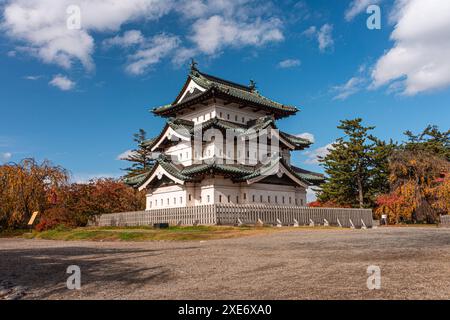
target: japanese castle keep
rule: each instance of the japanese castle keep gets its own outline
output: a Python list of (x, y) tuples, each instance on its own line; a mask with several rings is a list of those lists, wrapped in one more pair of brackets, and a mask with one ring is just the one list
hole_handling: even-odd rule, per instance
[(281, 104), (262, 96), (257, 90), (253, 80), (248, 86), (235, 83), (201, 72), (193, 61), (187, 80), (173, 103), (152, 110), (153, 114), (168, 119), (159, 136), (144, 142), (143, 146), (158, 155), (153, 166), (149, 171), (127, 179), (126, 183), (146, 192), (146, 210), (169, 208), (186, 207), (213, 204), (261, 204), (287, 206), (306, 206), (306, 188), (323, 182), (323, 176), (297, 167), (291, 164), (291, 152), (305, 149), (312, 145), (310, 141), (300, 138), (277, 129), (276, 120), (297, 114), (298, 108)]

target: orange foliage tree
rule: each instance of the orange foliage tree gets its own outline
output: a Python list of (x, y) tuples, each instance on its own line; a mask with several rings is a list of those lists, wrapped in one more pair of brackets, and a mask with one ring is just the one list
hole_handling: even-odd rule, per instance
[(25, 159), (18, 163), (11, 163), (0, 166), (0, 228), (9, 229), (24, 227), (34, 211), (40, 211), (38, 230), (48, 229), (60, 224), (71, 226), (84, 226), (99, 214), (127, 211), (143, 210), (145, 205), (145, 195), (119, 181), (111, 179), (100, 179), (84, 184), (70, 184), (68, 171), (59, 166), (55, 166), (47, 160), (39, 163), (33, 159)]
[(24, 226), (31, 216), (32, 212), (37, 211), (44, 212), (50, 205), (49, 200), (52, 190), (58, 189), (68, 184), (68, 172), (60, 166), (56, 166), (47, 160), (39, 163), (33, 159), (25, 159), (18, 163), (11, 163), (0, 166), (0, 227), (5, 228), (15, 228)]
[(407, 184), (399, 186), (396, 190), (389, 194), (384, 195), (380, 195), (377, 199), (377, 207), (375, 212), (379, 217), (383, 214), (387, 215), (388, 223), (397, 223), (405, 221), (410, 221), (413, 213), (416, 208), (416, 203), (413, 196), (414, 194), (414, 184), (410, 183), (405, 183)]
[(388, 214), (389, 222), (396, 223), (403, 221), (412, 221), (416, 222), (425, 221), (431, 223), (436, 222), (438, 215), (447, 213), (450, 206), (448, 191), (449, 191), (449, 185), (448, 178), (441, 179), (442, 176), (448, 177), (450, 170), (450, 163), (444, 157), (421, 150), (398, 150), (391, 156), (389, 165), (390, 173), (389, 179), (391, 187), (391, 194), (379, 196), (377, 200), (378, 207), (374, 212), (379, 215)]
[[(99, 179), (90, 181), (86, 184), (72, 184), (64, 187), (57, 191), (57, 202), (45, 211), (40, 223), (49, 228), (59, 224), (63, 224), (69, 226), (85, 226), (90, 221), (94, 220), (98, 215), (119, 212), (144, 210), (145, 201), (145, 194), (134, 189), (114, 179)], [(42, 228), (38, 224), (37, 229)]]
[(437, 179), (437, 186), (430, 190), (430, 194), (435, 200), (433, 204), (433, 207), (438, 210), (442, 211), (443, 214), (450, 214), (450, 174), (446, 173), (448, 174), (443, 174), (445, 177)]

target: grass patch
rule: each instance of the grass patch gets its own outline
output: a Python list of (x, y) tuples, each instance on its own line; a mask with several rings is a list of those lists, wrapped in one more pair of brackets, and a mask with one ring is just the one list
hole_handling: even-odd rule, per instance
[(13, 230), (4, 230), (0, 231), (0, 238), (9, 238), (20, 237), (27, 233), (30, 233), (30, 231), (25, 229), (17, 229)]
[(34, 239), (59, 240), (69, 241), (78, 240), (103, 241), (190, 241), (222, 239), (232, 238), (244, 236), (249, 236), (263, 233), (274, 232), (282, 229), (269, 227), (254, 227), (244, 226), (240, 227), (226, 226), (188, 226), (182, 227), (176, 226), (165, 229), (157, 229), (146, 226), (139, 226), (137, 227), (90, 227), (70, 229), (65, 228), (61, 228), (40, 232), (35, 232), (21, 235), (25, 238)]

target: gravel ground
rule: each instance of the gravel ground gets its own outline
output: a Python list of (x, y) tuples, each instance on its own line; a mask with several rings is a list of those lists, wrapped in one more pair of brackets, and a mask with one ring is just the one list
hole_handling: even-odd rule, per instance
[[(450, 229), (426, 228), (379, 228), (372, 230), (289, 230), (268, 234), (224, 240), (181, 242), (73, 242), (15, 239), (0, 239), (0, 299), (217, 299), (450, 299)], [(68, 276), (65, 269), (70, 265), (78, 265), (81, 269), (81, 290), (68, 290), (65, 283)], [(366, 285), (368, 265), (375, 265), (381, 268), (381, 290), (368, 290)]]

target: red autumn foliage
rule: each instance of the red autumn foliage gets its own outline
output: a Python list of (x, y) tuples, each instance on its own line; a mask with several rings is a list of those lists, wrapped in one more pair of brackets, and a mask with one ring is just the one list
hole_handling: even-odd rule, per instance
[(100, 179), (93, 180), (86, 184), (69, 184), (56, 190), (50, 198), (52, 206), (45, 210), (41, 218), (44, 222), (43, 226), (61, 224), (69, 227), (84, 226), (98, 215), (110, 213), (143, 210), (145, 203), (145, 195), (126, 185), (119, 181), (112, 179)]
[(42, 218), (39, 223), (35, 226), (35, 230), (38, 232), (40, 232), (53, 229), (57, 227), (61, 223), (56, 220), (46, 218)]

